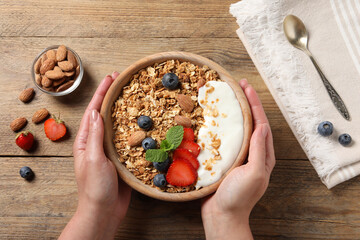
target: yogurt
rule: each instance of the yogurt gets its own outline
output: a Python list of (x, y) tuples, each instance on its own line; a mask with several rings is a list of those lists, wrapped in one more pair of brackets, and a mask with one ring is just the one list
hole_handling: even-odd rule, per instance
[(219, 180), (222, 176), (231, 166), (235, 160), (241, 148), (243, 140), (243, 117), (240, 105), (231, 87), (226, 82), (212, 81), (208, 81), (204, 86), (199, 89), (198, 101), (204, 112), (204, 117), (205, 121), (204, 125), (200, 128), (198, 136), (198, 143), (201, 149), (198, 159), (200, 166), (198, 170), (198, 179), (196, 184), (196, 188), (204, 187), (212, 184)]

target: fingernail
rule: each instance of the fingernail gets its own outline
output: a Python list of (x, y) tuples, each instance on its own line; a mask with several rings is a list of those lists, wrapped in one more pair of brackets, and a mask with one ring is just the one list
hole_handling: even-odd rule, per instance
[(268, 133), (268, 129), (269, 129), (267, 124), (262, 124), (262, 136), (265, 137), (266, 137)]
[(98, 119), (98, 115), (99, 115), (98, 111), (94, 110), (92, 110), (91, 117), (93, 121), (96, 121)]

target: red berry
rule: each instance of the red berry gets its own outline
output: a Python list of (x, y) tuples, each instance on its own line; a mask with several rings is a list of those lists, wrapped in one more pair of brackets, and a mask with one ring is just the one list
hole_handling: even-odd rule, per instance
[(45, 121), (44, 126), (44, 130), (46, 135), (50, 140), (55, 141), (61, 138), (65, 135), (67, 130), (65, 125), (62, 120), (61, 120), (54, 117)]
[(173, 158), (174, 160), (181, 159), (187, 160), (193, 167), (196, 171), (199, 167), (199, 163), (197, 159), (190, 151), (186, 149), (179, 148), (175, 150), (173, 154)]
[(176, 186), (187, 186), (193, 184), (197, 179), (197, 172), (193, 167), (187, 160), (181, 159), (177, 159), (173, 161), (173, 162), (170, 166), (166, 176), (166, 179), (169, 184)]
[(194, 141), (195, 137), (193, 130), (190, 128), (184, 128), (184, 130), (183, 141), (187, 140), (188, 141)]
[(199, 154), (201, 149), (199, 145), (196, 143), (192, 141), (183, 140), (181, 144), (180, 144), (178, 148), (181, 149), (185, 149), (189, 150), (196, 158)]
[(25, 132), (20, 132), (16, 137), (16, 144), (21, 148), (27, 151), (31, 149), (32, 146), (34, 141), (34, 137), (32, 133), (27, 131), (23, 131)]

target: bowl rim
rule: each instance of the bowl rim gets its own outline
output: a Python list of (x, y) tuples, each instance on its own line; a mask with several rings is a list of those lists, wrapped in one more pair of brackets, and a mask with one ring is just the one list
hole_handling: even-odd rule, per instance
[(46, 90), (41, 87), (36, 83), (34, 67), (39, 58), (49, 50), (56, 49), (61, 45), (52, 45), (42, 50), (35, 58), (32, 65), (31, 72), (32, 79), (34, 84), (39, 90), (52, 96), (62, 96), (67, 95), (75, 91), (82, 81), (84, 72), (84, 70), (80, 56), (72, 49), (70, 47), (66, 46), (67, 50), (70, 50), (74, 55), (80, 67), (80, 72), (78, 76), (74, 81), (74, 84), (69, 88), (63, 91), (59, 92), (51, 92)]
[[(225, 69), (213, 61), (199, 55), (187, 52), (175, 52), (167, 52), (157, 53), (143, 58), (132, 64), (123, 71), (120, 74), (114, 81), (105, 95), (100, 112), (103, 118), (105, 128), (104, 131), (104, 149), (107, 156), (114, 164), (121, 179), (134, 189), (141, 193), (153, 198), (166, 201), (181, 202), (194, 200), (202, 198), (215, 192), (225, 177), (236, 167), (242, 164), (247, 156), (253, 127), (251, 111), (249, 104), (245, 95), (240, 86)], [(145, 184), (135, 177), (119, 160), (119, 156), (115, 148), (113, 141), (114, 133), (112, 119), (112, 110), (115, 100), (118, 99), (123, 87), (129, 82), (132, 76), (140, 70), (157, 63), (163, 62), (169, 60), (174, 60), (187, 61), (200, 66), (205, 65), (217, 72), (222, 80), (228, 83), (233, 90), (240, 105), (242, 110), (244, 123), (244, 130), (242, 146), (236, 159), (233, 164), (218, 181), (201, 189), (188, 192), (174, 193), (163, 192), (157, 189)]]

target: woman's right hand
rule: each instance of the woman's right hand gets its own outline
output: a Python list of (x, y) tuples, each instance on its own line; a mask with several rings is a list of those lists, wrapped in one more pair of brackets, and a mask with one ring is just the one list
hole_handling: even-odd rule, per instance
[(266, 191), (271, 173), (275, 164), (275, 159), (272, 135), (269, 124), (261, 103), (254, 89), (248, 84), (246, 80), (242, 80), (240, 84), (249, 102), (253, 116), (254, 126), (254, 131), (251, 138), (248, 159), (247, 163), (232, 170), (223, 181), (217, 190), (216, 193), (205, 200), (202, 205), (202, 217), (206, 235), (206, 239), (251, 239), (252, 237), (249, 225), (249, 218), (250, 212)]

